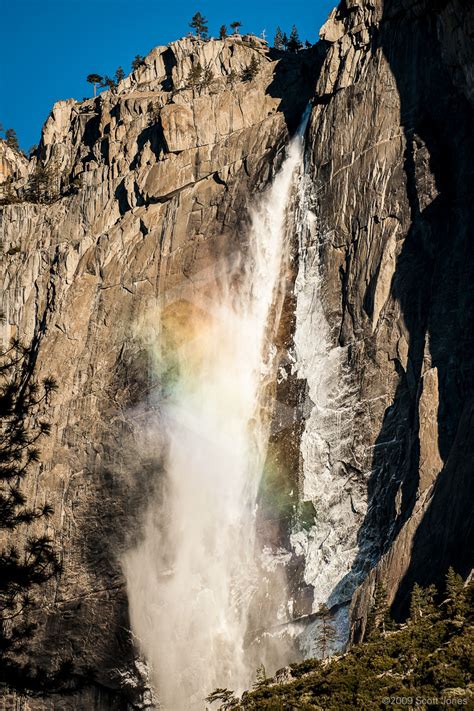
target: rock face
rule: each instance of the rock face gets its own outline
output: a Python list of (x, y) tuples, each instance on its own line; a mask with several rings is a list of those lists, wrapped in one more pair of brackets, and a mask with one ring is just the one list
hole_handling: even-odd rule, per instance
[(6, 201), (12, 198), (13, 183), (19, 184), (28, 175), (28, 161), (23, 154), (11, 148), (5, 140), (0, 139), (0, 205), (2, 200)]
[(347, 574), (332, 593), (341, 598), (372, 569), (355, 596), (352, 609), (353, 638), (361, 638), (376, 579), (386, 582), (395, 615), (404, 614), (413, 582), (440, 582), (450, 564), (465, 576), (473, 565), (472, 462), (473, 356), (473, 203), (473, 51), (474, 9), (471, 3), (459, 1), (346, 0), (333, 12), (321, 33), (329, 48), (318, 81), (309, 138), (314, 211), (317, 219), (316, 248), (320, 265), (322, 299), (331, 334), (331, 347), (338, 352), (350, 383), (353, 411), (341, 415), (345, 428), (331, 464), (345, 480), (340, 497), (329, 504), (329, 516), (336, 516), (350, 492), (368, 489), (365, 516), (356, 503), (351, 519), (357, 522), (357, 536), (339, 544), (342, 549), (356, 543), (358, 551)]
[[(153, 334), (153, 317), (158, 303), (205, 287), (235, 250), (249, 197), (269, 183), (291, 129), (298, 122), (315, 85), (309, 70), (319, 55), (308, 51), (306, 61), (290, 55), (273, 58), (260, 40), (246, 37), (203, 43), (189, 38), (152, 51), (140, 68), (122, 82), (116, 92), (104, 92), (95, 101), (58, 101), (45, 125), (39, 149), (27, 169), (32, 176), (41, 164), (49, 174), (58, 198), (47, 205), (25, 201), (4, 207), (0, 216), (3, 245), (3, 344), (13, 336), (37, 343), (36, 377), (53, 376), (60, 386), (51, 410), (52, 434), (42, 449), (40, 466), (27, 483), (27, 495), (37, 502), (49, 501), (56, 510), (47, 531), (62, 554), (63, 574), (45, 594), (42, 621), (37, 637), (33, 663), (54, 671), (63, 660), (72, 660), (80, 681), (86, 667), (95, 669), (95, 688), (75, 691), (63, 708), (118, 708), (151, 706), (141, 668), (133, 665), (134, 653), (128, 631), (126, 595), (119, 559), (147, 499), (153, 467), (159, 466), (140, 439), (144, 421), (153, 414), (138, 408), (150, 387), (147, 348), (143, 333)], [(187, 78), (193, 63), (211, 68), (214, 77), (206, 87), (189, 88)], [(239, 75), (255, 56), (260, 64), (254, 80), (242, 82)], [(22, 197), (23, 182), (14, 183)], [(31, 700), (24, 708), (40, 708)]]
[[(279, 339), (288, 356), (277, 397), (290, 408), (291, 433), (280, 426), (269, 453), (292, 470), (290, 478), (278, 484), (288, 493), (297, 484), (303, 525), (293, 530), (290, 508), (278, 532), (300, 557), (295, 574), (300, 589), (312, 590), (309, 601), (298, 600), (295, 614), (312, 613), (325, 598), (336, 605), (352, 603), (352, 637), (361, 638), (376, 580), (385, 580), (396, 615), (403, 615), (412, 584), (439, 581), (450, 564), (465, 575), (472, 566), (472, 456), (474, 400), (474, 288), (473, 195), (474, 9), (468, 0), (343, 0), (322, 29), (319, 48), (296, 55), (270, 53), (255, 37), (203, 43), (189, 38), (152, 51), (135, 72), (95, 100), (57, 102), (45, 125), (37, 156), (13, 170), (17, 158), (0, 154), (3, 173), (14, 176), (20, 197), (27, 173), (49, 165), (59, 199), (47, 205), (24, 202), (4, 206), (0, 215), (3, 250), (2, 341), (16, 335), (37, 342), (36, 375), (55, 377), (60, 386), (53, 403), (52, 434), (41, 452), (41, 463), (27, 484), (29, 497), (55, 506), (48, 532), (61, 552), (64, 568), (59, 580), (45, 592), (43, 621), (35, 643), (35, 663), (52, 670), (72, 658), (79, 678), (86, 668), (95, 669), (95, 683), (59, 699), (16, 701), (24, 708), (153, 708), (144, 668), (136, 661), (128, 629), (126, 598), (119, 557), (128, 544), (150, 490), (151, 472), (161, 462), (141, 444), (142, 423), (154, 414), (140, 405), (150, 386), (144, 333), (152, 334), (154, 309), (163, 299), (204, 288), (233, 253), (250, 195), (267, 185), (310, 96), (314, 104), (308, 131), (307, 176), (303, 196), (307, 221), (292, 270)], [(208, 87), (188, 87), (189, 71), (198, 61), (214, 73)], [(260, 62), (257, 78), (245, 83), (238, 76), (255, 55)]]

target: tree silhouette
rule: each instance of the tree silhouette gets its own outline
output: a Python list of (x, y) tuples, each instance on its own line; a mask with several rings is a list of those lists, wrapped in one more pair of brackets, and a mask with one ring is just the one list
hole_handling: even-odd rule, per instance
[(281, 29), (278, 25), (275, 35), (273, 45), (275, 49), (281, 51), (285, 49), (283, 41), (283, 34)]
[(288, 50), (292, 52), (298, 52), (303, 46), (301, 41), (300, 41), (297, 29), (295, 25), (293, 25), (289, 40), (288, 39), (287, 46)]
[(227, 711), (230, 709), (237, 708), (239, 704), (239, 700), (235, 696), (233, 691), (226, 689), (222, 688), (218, 688), (206, 697), (205, 701), (209, 703), (220, 702), (220, 706), (219, 708), (223, 711)]
[(222, 25), (220, 28), (219, 33), (219, 38), (222, 40), (226, 39), (227, 35), (227, 29), (226, 25)]
[(116, 81), (107, 75), (105, 75), (102, 80), (101, 85), (101, 87), (106, 88), (110, 90), (114, 90), (115, 89), (117, 85)]
[(39, 385), (33, 380), (31, 364), (34, 357), (34, 350), (23, 346), (15, 340), (7, 351), (0, 353), (0, 530), (10, 533), (11, 544), (2, 548), (0, 554), (0, 680), (4, 681), (11, 675), (17, 676), (23, 669), (17, 655), (25, 651), (36, 626), (28, 620), (28, 614), (34, 605), (33, 592), (59, 572), (60, 566), (50, 539), (46, 535), (28, 534), (28, 527), (32, 524), (48, 519), (53, 511), (49, 503), (38, 506), (29, 504), (23, 486), (24, 479), (29, 470), (39, 459), (38, 441), (50, 433), (50, 424), (41, 417), (45, 408), (49, 405), (50, 397), (56, 386), (52, 379), (47, 378)]
[(205, 38), (208, 32), (207, 19), (204, 18), (200, 12), (196, 12), (189, 25), (196, 33), (196, 37), (201, 38)]
[(286, 33), (284, 33), (282, 39), (283, 47), (285, 50), (288, 49), (288, 43), (289, 41)]
[(16, 132), (13, 128), (8, 128), (5, 132), (5, 140), (7, 145), (14, 150), (19, 151), (20, 148)]
[(93, 84), (94, 90), (94, 98), (96, 97), (97, 93), (97, 87), (98, 85), (102, 85), (103, 80), (102, 76), (96, 73), (92, 73), (87, 76), (86, 81), (89, 83)]
[(239, 34), (239, 29), (242, 25), (243, 24), (239, 21), (235, 21), (231, 23), (230, 22), (230, 26), (233, 30), (233, 34)]
[(120, 66), (119, 66), (116, 71), (115, 74), (115, 79), (117, 84), (125, 78), (125, 73), (122, 67)]
[(141, 55), (137, 54), (131, 63), (131, 67), (133, 71), (136, 71), (140, 66), (144, 65), (144, 59)]
[(258, 73), (259, 69), (259, 62), (254, 54), (249, 64), (242, 70), (241, 77), (242, 81), (251, 81), (255, 78)]

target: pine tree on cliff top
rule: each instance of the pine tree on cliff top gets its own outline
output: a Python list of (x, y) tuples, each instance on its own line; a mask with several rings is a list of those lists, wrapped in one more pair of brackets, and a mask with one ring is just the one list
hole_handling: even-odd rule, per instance
[(303, 46), (302, 42), (300, 41), (297, 29), (295, 25), (293, 25), (291, 33), (287, 45), (288, 50), (292, 52), (298, 52)]
[(97, 86), (102, 84), (103, 80), (102, 76), (96, 73), (91, 73), (86, 77), (86, 81), (92, 84), (94, 88), (94, 97), (96, 97), (97, 91)]
[(193, 17), (189, 25), (195, 32), (197, 38), (203, 38), (207, 37), (208, 29), (207, 23), (207, 19), (203, 17), (201, 13), (197, 12)]
[(115, 74), (115, 79), (117, 84), (125, 78), (125, 73), (122, 67), (120, 66), (119, 66), (116, 71)]
[(19, 151), (20, 148), (16, 132), (13, 128), (10, 128), (5, 131), (5, 139), (8, 146), (14, 150)]
[(136, 71), (140, 66), (144, 65), (144, 57), (138, 54), (137, 54), (131, 63), (131, 67), (133, 71)]
[(273, 46), (276, 50), (283, 51), (285, 48), (283, 42), (283, 34), (281, 29), (278, 25), (275, 35), (274, 39)]

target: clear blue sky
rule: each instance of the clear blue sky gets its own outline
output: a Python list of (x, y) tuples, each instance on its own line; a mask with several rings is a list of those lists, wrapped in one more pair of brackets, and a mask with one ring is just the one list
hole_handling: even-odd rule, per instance
[(216, 35), (220, 26), (239, 19), (243, 24), (242, 32), (248, 31), (259, 35), (264, 28), (272, 41), (277, 24), (288, 33), (295, 23), (302, 40), (316, 41), (319, 29), (338, 0), (241, 0), (233, 3), (210, 0), (15, 0), (1, 3), (2, 40), (0, 44), (0, 121), (5, 128), (12, 127), (16, 129), (21, 145), (25, 150), (39, 142), (41, 127), (56, 100), (71, 98), (80, 99), (91, 94), (91, 87), (84, 79), (91, 72), (112, 75), (120, 64), (128, 74), (132, 58), (137, 54), (146, 55), (154, 46), (166, 44), (186, 34), (190, 18), (198, 10), (208, 19), (210, 34)]

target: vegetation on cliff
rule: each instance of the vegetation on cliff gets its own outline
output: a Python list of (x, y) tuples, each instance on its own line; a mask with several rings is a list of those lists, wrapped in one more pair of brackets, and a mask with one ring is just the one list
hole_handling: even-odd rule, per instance
[[(287, 683), (280, 683), (275, 679), (258, 679), (253, 689), (238, 699), (228, 689), (218, 689), (206, 699), (209, 703), (220, 702), (220, 709), (288, 711), (352, 711), (356, 709), (381, 709), (397, 704), (416, 706), (416, 700), (444, 699), (444, 705), (474, 708), (474, 582), (464, 585), (462, 578), (451, 569), (447, 574), (445, 590), (441, 593), (432, 586), (425, 589), (415, 585), (412, 595), (410, 615), (406, 623), (396, 626), (389, 618), (383, 590), (379, 589), (376, 594), (371, 623), (366, 635), (366, 641), (353, 647), (344, 655), (327, 660), (312, 659), (291, 666), (286, 672)], [(397, 702), (392, 699), (406, 699)]]

